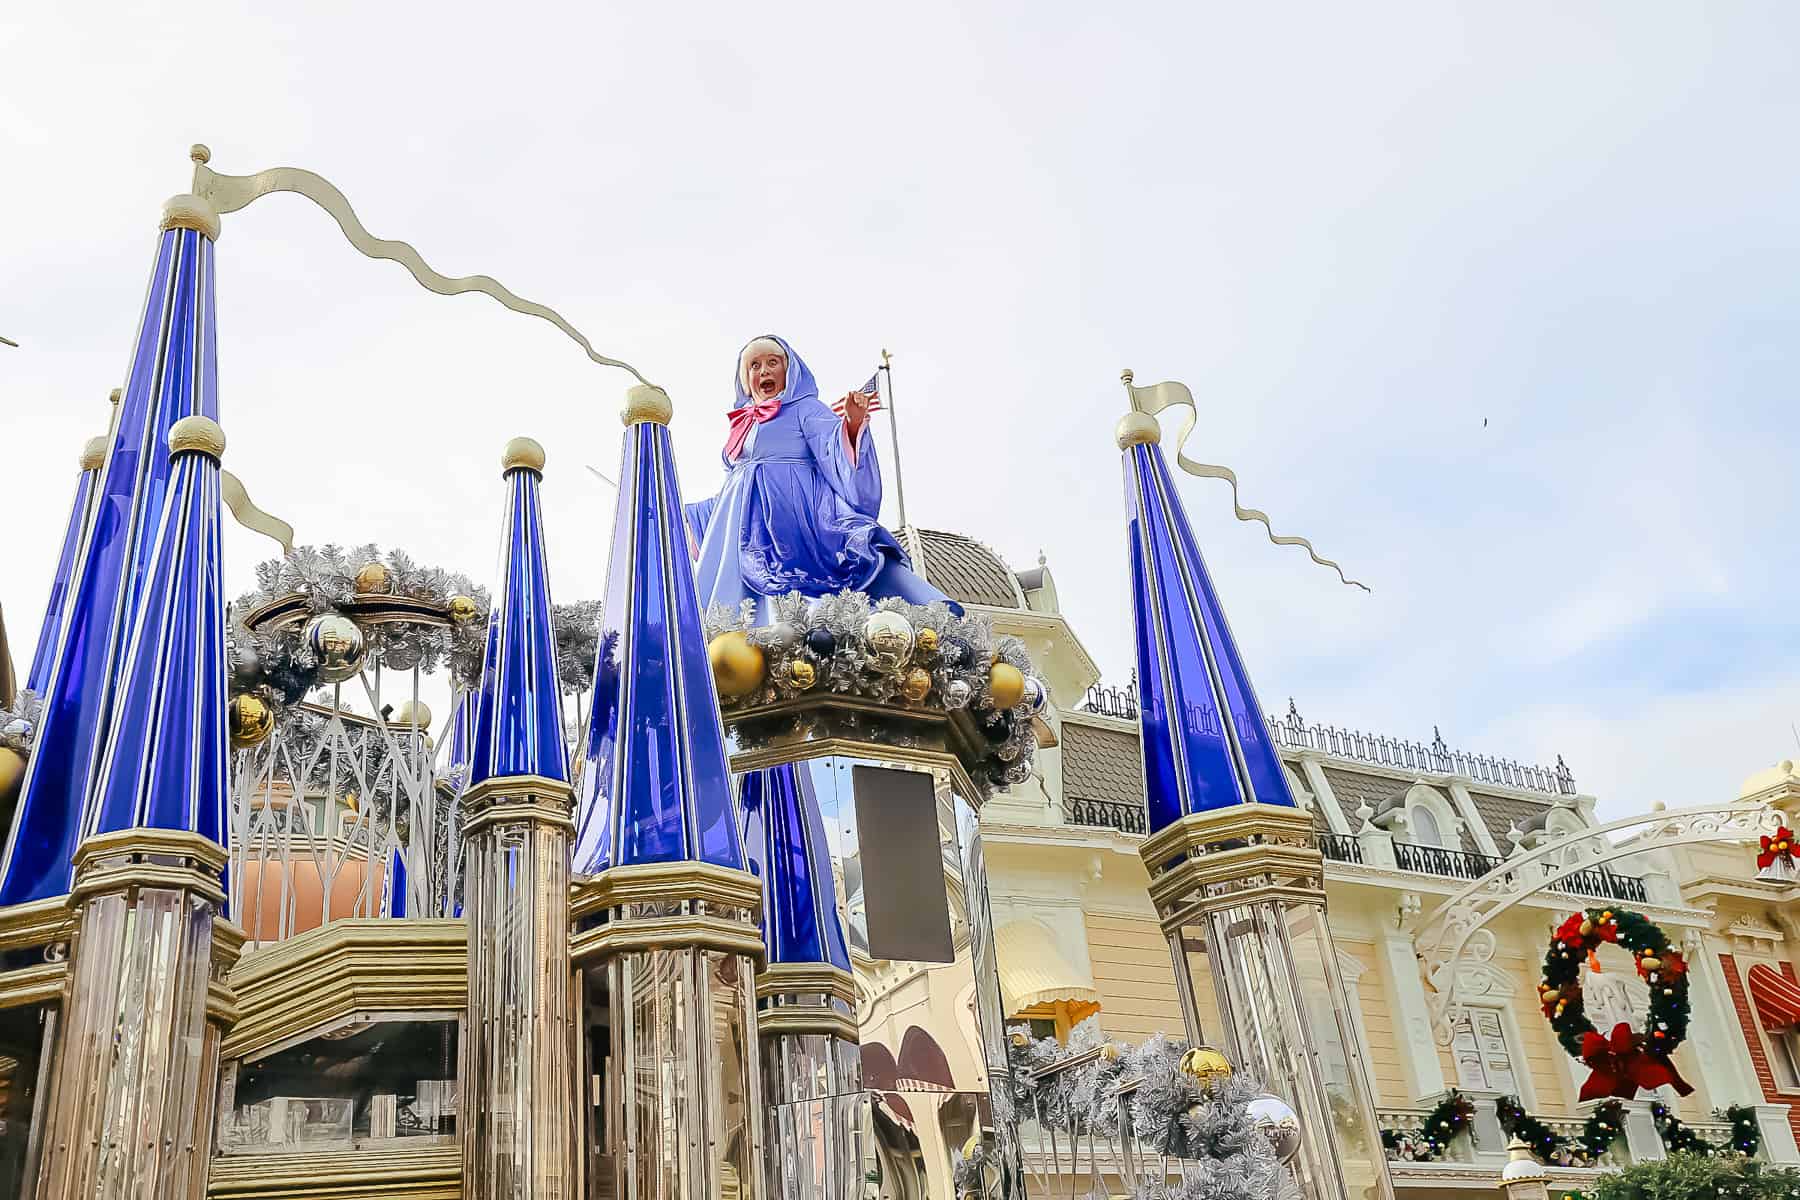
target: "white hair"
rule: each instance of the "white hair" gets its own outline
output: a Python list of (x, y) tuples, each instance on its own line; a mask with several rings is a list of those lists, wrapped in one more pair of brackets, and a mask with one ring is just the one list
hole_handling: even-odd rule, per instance
[(787, 359), (787, 352), (780, 343), (771, 337), (764, 336), (753, 339), (740, 353), (739, 376), (740, 387), (747, 395), (750, 391), (748, 372), (748, 364), (757, 354), (771, 352), (781, 357), (785, 363)]

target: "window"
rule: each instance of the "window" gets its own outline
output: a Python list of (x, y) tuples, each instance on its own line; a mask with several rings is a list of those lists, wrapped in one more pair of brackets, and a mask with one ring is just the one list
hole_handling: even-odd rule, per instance
[(1458, 1086), (1465, 1090), (1496, 1092), (1507, 1095), (1518, 1094), (1518, 1085), (1514, 1067), (1515, 1057), (1510, 1046), (1501, 1011), (1488, 1008), (1471, 1008), (1464, 1011), (1456, 1023), (1451, 1048), (1456, 1067)]
[(1445, 845), (1442, 832), (1435, 816), (1430, 809), (1422, 805), (1414, 805), (1409, 813), (1415, 844), (1441, 848)]
[(1778, 1089), (1785, 1092), (1800, 1091), (1800, 1027), (1791, 1027), (1767, 1031), (1767, 1039), (1770, 1049), (1769, 1062)]

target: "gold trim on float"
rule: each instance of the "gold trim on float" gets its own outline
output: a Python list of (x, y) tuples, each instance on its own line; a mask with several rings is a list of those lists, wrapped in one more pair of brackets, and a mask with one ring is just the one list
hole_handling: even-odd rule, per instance
[(848, 1015), (828, 1009), (793, 1006), (759, 1009), (757, 1016), (758, 1037), (821, 1035), (836, 1037), (854, 1044), (859, 1043), (860, 1034), (855, 1021)]
[(74, 913), (68, 896), (62, 895), (28, 903), (0, 908), (0, 953), (71, 941), (74, 930)]
[(574, 796), (572, 784), (536, 775), (491, 777), (465, 791), (461, 804), (462, 816), (460, 835), (465, 841), (482, 829), (499, 824), (531, 824), (558, 827), (572, 833), (575, 827), (573, 816)]
[(775, 963), (758, 972), (756, 980), (756, 994), (759, 1000), (779, 995), (829, 995), (854, 1005), (856, 1001), (855, 979), (850, 972), (825, 964), (803, 963)]
[(235, 995), (241, 1016), (222, 1047), (223, 1057), (240, 1057), (301, 1035), (357, 1012), (467, 1010), (467, 924), (461, 919), (350, 918), (335, 921), (244, 956), (227, 977)]
[(953, 790), (975, 809), (982, 805), (981, 795), (959, 757), (951, 751), (887, 745), (834, 736), (829, 738), (809, 739), (779, 746), (768, 746), (741, 752), (731, 757), (730, 767), (734, 774), (833, 756), (843, 756), (932, 768), (946, 768), (950, 773)]
[(211, 1159), (207, 1196), (213, 1200), (462, 1200), (462, 1148), (455, 1142), (416, 1148), (386, 1147), (378, 1149), (291, 1154), (249, 1155), (222, 1155)]
[(615, 921), (576, 933), (571, 939), (571, 957), (575, 965), (585, 965), (589, 960), (606, 959), (626, 952), (689, 947), (738, 954), (760, 960), (765, 952), (761, 931), (755, 926), (717, 917), (685, 915), (681, 916)]
[[(222, 906), (225, 896), (220, 879), (228, 861), (228, 852), (207, 838), (187, 832), (146, 828), (132, 828), (89, 837), (81, 843), (73, 858), (73, 884), (68, 902), (77, 906), (95, 894), (144, 888), (164, 888), (189, 891)], [(155, 857), (192, 860), (191, 865), (152, 861)], [(103, 860), (124, 856), (128, 861), (108, 862)]]
[(747, 872), (700, 862), (679, 862), (615, 866), (596, 875), (578, 880), (571, 885), (570, 916), (572, 922), (628, 904), (693, 901), (761, 913), (762, 881)]
[(45, 963), (0, 974), (0, 1010), (61, 1001), (67, 978), (68, 962), (62, 961)]
[(1254, 803), (1235, 805), (1187, 815), (1147, 838), (1140, 846), (1140, 855), (1153, 875), (1164, 864), (1221, 841), (1259, 839), (1265, 846), (1269, 838), (1303, 840), (1317, 856), (1310, 814), (1298, 807)]

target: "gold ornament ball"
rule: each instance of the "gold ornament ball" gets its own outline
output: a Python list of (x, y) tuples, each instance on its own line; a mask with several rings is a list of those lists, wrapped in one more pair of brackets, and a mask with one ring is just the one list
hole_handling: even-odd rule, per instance
[(897, 612), (886, 610), (872, 613), (863, 626), (864, 637), (872, 662), (878, 670), (889, 671), (897, 670), (911, 653), (914, 641), (914, 630), (906, 617)]
[(402, 702), (395, 710), (389, 725), (400, 728), (410, 729), (416, 726), (420, 731), (429, 732), (432, 724), (433, 715), (428, 705), (422, 701), (409, 699)]
[(303, 640), (315, 659), (320, 680), (327, 683), (336, 683), (353, 677), (361, 670), (365, 652), (365, 644), (361, 631), (352, 620), (337, 613), (326, 613), (314, 618), (306, 628)]
[(1200, 1082), (1202, 1086), (1210, 1088), (1217, 1080), (1231, 1077), (1233, 1069), (1228, 1059), (1217, 1049), (1204, 1045), (1191, 1048), (1182, 1056), (1179, 1066), (1184, 1073)]
[(910, 702), (918, 702), (924, 700), (929, 693), (932, 685), (932, 677), (929, 671), (921, 667), (915, 667), (908, 670), (903, 679), (900, 690), (904, 698)]
[(996, 709), (1003, 711), (1012, 709), (1023, 700), (1025, 688), (1025, 678), (1017, 668), (1005, 662), (996, 662), (991, 668), (989, 686), (993, 704)]
[(813, 663), (805, 659), (797, 658), (790, 661), (787, 668), (788, 678), (791, 685), (800, 690), (807, 690), (813, 687), (817, 679), (817, 670)]
[(236, 750), (243, 750), (259, 744), (273, 732), (275, 721), (273, 709), (267, 702), (258, 696), (246, 693), (234, 696), (228, 705), (228, 736), (231, 747)]
[(718, 692), (722, 698), (735, 700), (747, 695), (756, 689), (763, 679), (765, 667), (764, 651), (749, 642), (743, 631), (732, 631), (716, 636), (708, 646), (708, 654)]
[(27, 762), (23, 755), (9, 747), (0, 747), (0, 802), (10, 801), (16, 796), (26, 770)]
[(940, 637), (937, 631), (929, 628), (918, 630), (915, 639), (915, 649), (920, 656), (930, 656), (936, 654), (939, 647)]
[(475, 600), (465, 595), (455, 595), (449, 600), (448, 609), (452, 621), (459, 625), (466, 624), (480, 616), (480, 610)]
[(391, 582), (389, 572), (386, 566), (379, 562), (369, 562), (360, 568), (354, 576), (353, 583), (355, 593), (359, 595), (370, 595), (387, 594), (391, 589)]

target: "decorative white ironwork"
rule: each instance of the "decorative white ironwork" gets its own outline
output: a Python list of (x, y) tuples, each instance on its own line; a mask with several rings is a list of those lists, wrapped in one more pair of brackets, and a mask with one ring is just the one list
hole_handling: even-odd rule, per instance
[[(376, 665), (357, 676), (374, 717), (346, 710), (342, 684), (334, 686), (329, 703), (303, 703), (283, 716), (267, 742), (236, 755), (229, 876), (232, 917), (258, 941), (275, 941), (338, 918), (446, 914), (459, 857), (453, 830), (443, 837), (455, 793), (439, 791), (429, 728), (386, 720), (381, 669)], [(396, 711), (417, 713), (421, 672), (410, 674), (409, 704)]]
[(1570, 878), (1617, 859), (1672, 846), (1724, 842), (1750, 842), (1788, 822), (1787, 816), (1771, 804), (1739, 802), (1641, 814), (1564, 836), (1506, 860), (1442, 904), (1421, 926), (1414, 940), (1436, 992), (1431, 1001), (1437, 1037), (1446, 1044), (1464, 1007), (1466, 967), (1491, 962), (1497, 946), (1493, 932), (1486, 927), (1498, 916), (1532, 894), (1556, 888)]

